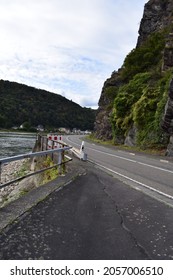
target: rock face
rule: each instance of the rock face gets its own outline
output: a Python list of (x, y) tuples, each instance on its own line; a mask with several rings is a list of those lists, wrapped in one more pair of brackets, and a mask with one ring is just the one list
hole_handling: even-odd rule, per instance
[(165, 107), (165, 112), (163, 116), (163, 120), (162, 121), (161, 126), (164, 131), (170, 135), (170, 139), (169, 143), (167, 147), (166, 155), (169, 156), (173, 156), (173, 77), (170, 83), (169, 90), (168, 100), (167, 103)]
[[(162, 65), (161, 70), (165, 71), (173, 67), (173, 4), (173, 0), (150, 0), (145, 4), (143, 16), (140, 25), (139, 32), (139, 36), (137, 41), (136, 48), (140, 47), (147, 39), (152, 33), (164, 30), (167, 30), (167, 34), (168, 34), (165, 47), (163, 54)], [(117, 89), (119, 87), (124, 83), (121, 79), (119, 73), (121, 73), (122, 68), (117, 72), (113, 72), (112, 76), (105, 81), (101, 94), (99, 102), (99, 107), (98, 112), (96, 117), (95, 126), (94, 130), (97, 138), (104, 140), (111, 139), (113, 138), (112, 131), (111, 120), (111, 116), (113, 108), (113, 102), (116, 95)], [(173, 135), (173, 79), (170, 84), (169, 96), (167, 104), (165, 110), (165, 114), (163, 111), (163, 120), (161, 126), (169, 135)], [(136, 128), (133, 126), (129, 131), (126, 138), (123, 142), (127, 145), (135, 145), (135, 140)], [(109, 93), (110, 90), (114, 92), (111, 96)]]
[[(172, 80), (170, 82), (168, 96), (168, 100), (165, 107), (165, 111), (163, 115), (163, 119), (161, 123), (161, 126), (164, 131), (168, 134), (170, 135), (170, 139), (169, 143), (167, 147), (166, 155), (169, 156), (173, 156), (173, 77)], [(163, 63), (162, 70), (164, 71), (172, 67), (173, 67), (173, 33), (170, 33), (167, 39), (167, 41), (165, 47), (163, 58)]]
[(173, 135), (173, 78), (170, 83), (169, 90), (169, 95), (167, 103), (165, 107), (165, 112), (163, 116), (163, 120), (161, 126), (167, 133), (171, 135), (172, 133)]
[(139, 30), (139, 35), (138, 39), (137, 46), (143, 43), (151, 33), (161, 30), (166, 27), (170, 26), (172, 22), (173, 0), (150, 0), (145, 4), (144, 11)]
[(168, 35), (164, 51), (163, 56), (163, 60), (162, 71), (164, 71), (170, 68), (171, 67), (173, 67), (173, 33), (169, 33), (169, 35)]
[(172, 157), (173, 155), (173, 136), (171, 136), (170, 139), (169, 143), (167, 147), (167, 150), (165, 155), (168, 156)]
[(113, 72), (111, 77), (106, 80), (102, 89), (101, 95), (99, 101), (99, 107), (95, 123), (95, 133), (97, 138), (100, 139), (105, 140), (109, 140), (113, 138), (112, 132), (111, 121), (110, 121), (112, 109), (111, 103), (113, 102), (114, 94), (112, 94), (112, 89), (119, 87), (121, 85), (121, 81), (119, 77), (119, 72)]
[(136, 138), (135, 140), (136, 136), (136, 130), (137, 130), (134, 125), (129, 131), (127, 137), (125, 139), (124, 144), (127, 146), (135, 146), (136, 142)]

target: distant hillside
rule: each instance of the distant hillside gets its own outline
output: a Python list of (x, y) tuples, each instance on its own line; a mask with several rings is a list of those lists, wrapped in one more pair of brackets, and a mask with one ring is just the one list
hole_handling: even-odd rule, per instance
[(8, 81), (0, 80), (0, 128), (10, 128), (14, 126), (20, 126), (22, 123), (27, 122), (32, 126), (35, 127), (39, 125), (43, 125), (47, 129), (63, 127), (72, 128), (77, 128), (83, 130), (92, 130), (93, 128), (95, 117), (95, 113), (96, 111), (89, 108), (84, 108), (60, 95), (56, 94), (43, 90), (17, 83)]

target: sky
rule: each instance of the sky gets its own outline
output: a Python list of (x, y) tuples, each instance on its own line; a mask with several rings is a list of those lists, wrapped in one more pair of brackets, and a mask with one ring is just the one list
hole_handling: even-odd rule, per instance
[(102, 88), (105, 80), (110, 77), (113, 71), (121, 67), (126, 56), (136, 45), (140, 22), (143, 14), (144, 6), (147, 0), (38, 0), (0, 0), (0, 79), (18, 82), (41, 89), (44, 89), (59, 94), (79, 104), (83, 107), (97, 108)]

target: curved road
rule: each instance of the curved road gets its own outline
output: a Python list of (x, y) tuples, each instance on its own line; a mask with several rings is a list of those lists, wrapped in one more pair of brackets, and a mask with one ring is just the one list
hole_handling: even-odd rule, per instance
[[(3, 223), (5, 216), (11, 223), (0, 232), (0, 259), (5, 260), (10, 259), (21, 260), (25, 259), (70, 260), (141, 260), (173, 260), (173, 208), (166, 204), (173, 206), (173, 191), (172, 187), (173, 175), (173, 163), (165, 158), (150, 156), (119, 150), (115, 147), (106, 147), (102, 145), (98, 145), (85, 141), (85, 151), (88, 155), (88, 160), (94, 162), (94, 164), (84, 162), (74, 159), (69, 168), (69, 172), (64, 177), (59, 177), (45, 185), (35, 189), (2, 209), (0, 215)], [(64, 136), (63, 140), (74, 147), (79, 148), (83, 140), (81, 136)], [(15, 211), (17, 215), (13, 223), (10, 217)], [(26, 204), (28, 208), (23, 211)], [(24, 213), (19, 215), (20, 210)]]
[[(129, 185), (134, 188), (144, 192), (151, 196), (172, 206), (173, 206), (173, 163), (167, 158), (157, 156), (145, 155), (137, 153), (133, 153), (126, 151), (122, 151), (115, 147), (108, 147), (98, 144), (93, 143), (85, 141), (85, 152), (87, 152), (88, 160), (95, 163), (108, 172), (112, 173), (116, 177)], [(76, 148), (80, 148), (83, 137), (76, 135), (73, 135), (64, 137), (64, 141)]]

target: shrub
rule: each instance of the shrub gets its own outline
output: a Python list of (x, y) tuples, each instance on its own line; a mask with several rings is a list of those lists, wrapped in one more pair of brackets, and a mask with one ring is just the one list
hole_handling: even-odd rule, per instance
[(150, 70), (158, 64), (162, 58), (162, 52), (165, 46), (165, 31), (161, 31), (163, 32), (158, 32), (151, 34), (143, 45), (132, 50), (126, 57), (124, 61), (122, 74), (122, 78), (125, 80), (129, 80), (133, 78), (133, 76), (137, 74), (138, 73), (142, 73)]

